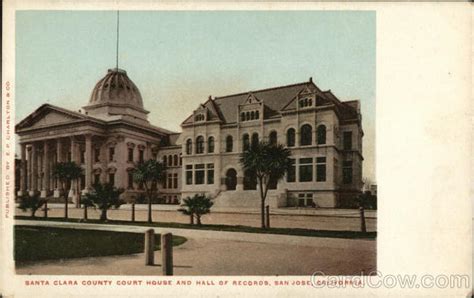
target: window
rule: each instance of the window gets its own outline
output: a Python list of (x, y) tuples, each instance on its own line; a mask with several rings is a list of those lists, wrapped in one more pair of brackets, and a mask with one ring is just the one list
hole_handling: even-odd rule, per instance
[(253, 133), (252, 136), (251, 142), (251, 146), (256, 146), (258, 144), (259, 140), (258, 134), (257, 133)]
[(192, 154), (192, 141), (193, 140), (189, 139), (186, 142), (186, 154), (188, 154), (188, 155)]
[(197, 137), (196, 142), (196, 154), (200, 154), (204, 153), (204, 138), (202, 136), (198, 136), (200, 137)]
[(109, 160), (110, 162), (114, 161), (115, 149), (114, 147), (110, 147), (109, 150)]
[(173, 164), (174, 166), (178, 166), (178, 155), (174, 155), (173, 158)]
[(316, 181), (321, 182), (326, 181), (326, 157), (317, 157), (316, 160)]
[(214, 153), (215, 144), (214, 140), (214, 136), (213, 138), (212, 136), (208, 138), (208, 153)]
[(291, 165), (289, 169), (288, 168), (287, 177), (287, 182), (296, 182), (296, 172), (295, 159), (291, 159)]
[(143, 162), (144, 160), (144, 151), (145, 150), (141, 149), (139, 151), (139, 162)]
[(193, 166), (191, 165), (186, 165), (186, 183), (187, 185), (191, 185), (193, 182), (193, 174), (192, 169), (193, 171)]
[(352, 165), (352, 161), (343, 161), (343, 182), (344, 184), (348, 184), (352, 183), (353, 177)]
[(128, 148), (128, 160), (129, 162), (133, 162), (133, 157), (134, 149), (132, 148)]
[(299, 107), (302, 108), (308, 107), (312, 106), (312, 99), (310, 98), (304, 98), (299, 100)]
[(231, 137), (230, 135), (226, 137), (226, 152), (232, 152), (233, 150), (233, 140), (232, 135)]
[(167, 178), (168, 188), (173, 188), (173, 177), (172, 173), (168, 173)]
[(182, 163), (182, 156), (180, 153), (179, 158), (179, 164), (181, 167)]
[(166, 166), (167, 166), (167, 156), (163, 156), (163, 165)]
[(242, 122), (246, 120), (245, 118), (245, 114), (243, 111), (241, 114), (241, 120)]
[(311, 158), (301, 158), (299, 161), (299, 181), (301, 182), (305, 182), (312, 181), (313, 175), (313, 168), (312, 163), (313, 159)]
[(295, 146), (295, 129), (291, 128), (287, 130), (287, 145), (288, 147), (292, 147)]
[(269, 143), (272, 145), (276, 145), (277, 143), (277, 133), (276, 131), (272, 131), (269, 136)]
[(302, 193), (298, 194), (298, 207), (314, 207), (315, 205), (313, 199), (313, 194), (311, 193)]
[(250, 112), (246, 112), (246, 119), (247, 121), (250, 120)]
[(250, 143), (249, 136), (248, 134), (244, 134), (243, 137), (243, 151), (247, 151), (249, 149)]
[(319, 125), (317, 129), (317, 144), (321, 145), (322, 144), (326, 144), (326, 126), (324, 125)]
[(128, 174), (128, 189), (133, 189), (133, 175), (132, 171), (129, 171)]
[(94, 151), (94, 161), (96, 162), (100, 162), (100, 148), (95, 148)]
[(195, 166), (195, 184), (197, 185), (204, 184), (205, 171), (204, 164), (198, 164), (196, 165)]
[(67, 155), (67, 159), (70, 163), (72, 160), (72, 156), (71, 151), (68, 151)]
[(253, 120), (255, 119), (255, 113), (253, 110), (250, 115), (252, 116), (250, 116), (252, 121)]
[(85, 150), (81, 150), (80, 153), (80, 163), (83, 164), (85, 163)]
[(259, 111), (256, 111), (255, 114), (255, 118), (258, 119), (259, 119)]
[(96, 173), (95, 175), (94, 173), (94, 184), (99, 184), (100, 182), (100, 174)]
[(214, 184), (214, 164), (210, 163), (212, 164), (207, 164), (207, 184)]
[(343, 149), (346, 150), (351, 150), (352, 148), (352, 131), (345, 131), (343, 134)]
[(158, 160), (157, 159), (158, 154), (155, 152), (152, 153), (152, 157), (154, 160)]
[(301, 138), (300, 143), (302, 146), (307, 145), (311, 145), (312, 143), (312, 128), (310, 125), (306, 124), (301, 127)]
[(110, 184), (115, 185), (115, 174), (113, 173), (109, 173), (109, 181), (108, 181)]
[(178, 188), (178, 175), (179, 174), (175, 173), (173, 175), (173, 188), (176, 189)]

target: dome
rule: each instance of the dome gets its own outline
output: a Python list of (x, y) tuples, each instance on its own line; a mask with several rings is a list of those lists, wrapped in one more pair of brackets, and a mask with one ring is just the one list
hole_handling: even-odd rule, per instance
[(98, 81), (93, 90), (87, 105), (83, 107), (87, 114), (102, 118), (109, 118), (118, 116), (132, 119), (139, 119), (146, 120), (148, 112), (144, 109), (143, 102), (140, 92), (136, 86), (127, 75), (125, 70), (116, 68), (112, 69), (109, 69), (107, 73), (102, 79)]
[(128, 77), (126, 71), (116, 68), (114, 69), (109, 69), (105, 77), (100, 80), (93, 89), (92, 94), (89, 101), (89, 105), (108, 103), (125, 104), (134, 106), (143, 110), (143, 103), (141, 95), (137, 87)]

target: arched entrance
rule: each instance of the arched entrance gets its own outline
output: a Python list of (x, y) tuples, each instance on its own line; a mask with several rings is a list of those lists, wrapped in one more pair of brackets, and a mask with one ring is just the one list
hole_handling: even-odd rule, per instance
[(232, 168), (228, 170), (227, 169), (225, 181), (227, 191), (228, 190), (236, 190), (237, 178), (237, 173), (235, 169)]

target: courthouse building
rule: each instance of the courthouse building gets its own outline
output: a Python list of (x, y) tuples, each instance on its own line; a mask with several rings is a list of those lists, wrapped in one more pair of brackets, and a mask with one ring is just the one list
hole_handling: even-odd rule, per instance
[(95, 182), (109, 182), (125, 190), (123, 197), (127, 200), (137, 199), (144, 191), (141, 186), (133, 182), (132, 171), (136, 163), (148, 159), (158, 159), (167, 165), (166, 178), (159, 191), (159, 196), (166, 202), (178, 203), (180, 199), (198, 193), (205, 193), (214, 199), (216, 207), (259, 207), (259, 192), (255, 178), (243, 171), (239, 161), (240, 154), (255, 142), (262, 140), (272, 143), (280, 143), (291, 149), (293, 166), (284, 178), (276, 183), (272, 183), (267, 202), (273, 207), (305, 206), (336, 207), (356, 198), (362, 187), (362, 140), (363, 136), (359, 100), (341, 102), (330, 90), (322, 91), (311, 80), (296, 84), (211, 98), (199, 105), (181, 125), (182, 133), (176, 133), (150, 124), (147, 118), (148, 112), (144, 106), (140, 91), (123, 70), (111, 69), (94, 87), (88, 103), (79, 113), (45, 103), (16, 125), (21, 151), (21, 163), (18, 195), (40, 193), (42, 197), (57, 197), (66, 192), (73, 200), (77, 199), (75, 182), (67, 185), (65, 190), (51, 174), (55, 163), (68, 160), (74, 161), (83, 167), (85, 175), (79, 180), (81, 192), (87, 193)]

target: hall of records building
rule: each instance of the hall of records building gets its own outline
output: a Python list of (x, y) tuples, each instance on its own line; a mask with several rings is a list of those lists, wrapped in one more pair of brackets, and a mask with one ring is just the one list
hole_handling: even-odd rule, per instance
[(256, 180), (242, 170), (239, 160), (240, 156), (251, 144), (262, 140), (272, 143), (280, 143), (291, 150), (293, 167), (278, 183), (272, 183), (267, 199), (271, 207), (338, 207), (356, 198), (362, 187), (362, 143), (363, 131), (361, 125), (360, 102), (356, 100), (341, 102), (330, 90), (322, 91), (310, 80), (301, 83), (211, 98), (199, 105), (181, 125), (182, 133), (173, 132), (150, 124), (147, 118), (149, 111), (145, 110), (140, 92), (123, 69), (110, 69), (94, 88), (88, 103), (80, 113), (45, 103), (16, 125), (16, 132), (19, 136), (21, 164), (18, 195), (39, 193), (43, 197), (57, 198), (65, 192), (75, 202), (77, 198), (75, 181), (68, 183), (65, 190), (52, 175), (52, 170), (56, 162), (73, 161), (83, 167), (84, 175), (78, 182), (83, 193), (90, 191), (95, 182), (112, 182), (116, 187), (126, 189), (122, 195), (125, 200), (131, 201), (143, 195), (144, 189), (133, 181), (132, 173), (135, 163), (149, 159), (159, 159), (167, 165), (166, 180), (159, 188), (159, 197), (165, 202), (178, 204), (181, 198), (203, 193), (213, 198), (216, 207), (259, 207), (260, 198)]

